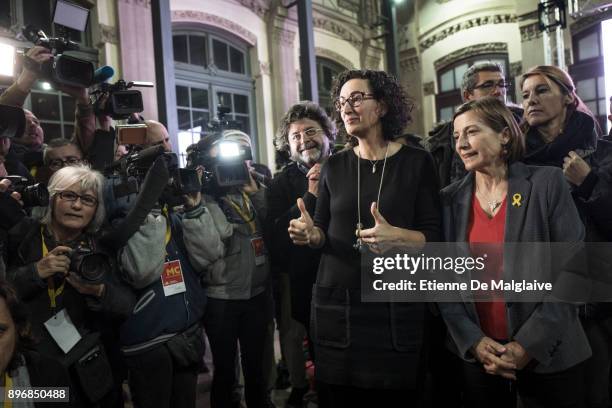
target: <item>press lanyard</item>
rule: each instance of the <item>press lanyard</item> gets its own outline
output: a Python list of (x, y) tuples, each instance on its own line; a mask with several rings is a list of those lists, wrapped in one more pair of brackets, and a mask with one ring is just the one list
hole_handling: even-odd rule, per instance
[(171, 239), (171, 233), (170, 218), (168, 213), (167, 206), (162, 207), (162, 213), (164, 216), (166, 220), (166, 230), (165, 239), (166, 257), (168, 257), (167, 248), (167, 246)]
[(37, 166), (32, 166), (30, 170), (30, 172), (31, 176), (35, 178), (37, 174), (38, 170)]
[(251, 215), (250, 207), (249, 203), (250, 201), (248, 197), (245, 192), (242, 192), (243, 202), (243, 208), (228, 197), (224, 197), (227, 201), (236, 211), (240, 216), (249, 226), (253, 235), (255, 235), (257, 231), (255, 220), (255, 214)]
[[(57, 305), (56, 302), (57, 297), (63, 293), (65, 283), (64, 281), (56, 291), (55, 287), (55, 283), (52, 275), (51, 277), (47, 278), (48, 289), (48, 293), (50, 300), (50, 305), (52, 309), (55, 309)], [(42, 256), (45, 257), (48, 255), (48, 249), (45, 242), (43, 231), (43, 227), (41, 227)]]
[(12, 401), (13, 400), (8, 398), (9, 391), (12, 387), (12, 379), (8, 374), (8, 372), (5, 372), (5, 382), (4, 389), (5, 391), (3, 408), (12, 408), (13, 406)]

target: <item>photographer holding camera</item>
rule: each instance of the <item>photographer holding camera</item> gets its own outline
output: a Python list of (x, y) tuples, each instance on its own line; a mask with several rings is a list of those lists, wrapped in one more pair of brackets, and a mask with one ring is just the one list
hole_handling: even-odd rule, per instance
[[(138, 183), (138, 195), (131, 194), (122, 196), (115, 212), (113, 243), (123, 246), (119, 249), (119, 260), (126, 279), (132, 287), (137, 297), (135, 308), (121, 328), (121, 346), (129, 372), (129, 384), (134, 405), (140, 408), (194, 407), (196, 399), (197, 375), (203, 360), (205, 346), (200, 322), (206, 306), (206, 294), (201, 282), (203, 271), (214, 263), (222, 261), (223, 245), (211, 213), (202, 203), (201, 187), (199, 182), (195, 191), (177, 191), (171, 179), (176, 175), (172, 159), (177, 157), (170, 150), (168, 132), (159, 122), (148, 121), (142, 150), (130, 153), (124, 167), (135, 168), (136, 174), (129, 177)], [(113, 178), (114, 188), (107, 190), (109, 201), (115, 201), (123, 178)], [(137, 155), (148, 156), (156, 146), (160, 147), (148, 169), (143, 174), (144, 160)], [(177, 197), (183, 205), (178, 211), (174, 207)]]
[(215, 218), (215, 222), (225, 245), (223, 262), (213, 263), (206, 274), (208, 302), (204, 322), (214, 361), (214, 371), (210, 405), (215, 408), (234, 406), (232, 391), (236, 380), (235, 359), (239, 342), (245, 385), (245, 398), (248, 407), (265, 407), (267, 402), (267, 384), (262, 365), (268, 326), (272, 318), (272, 304), (269, 277), (269, 265), (262, 234), (262, 226), (266, 215), (264, 192), (251, 176), (251, 141), (248, 135), (238, 130), (225, 130), (202, 139), (188, 159), (189, 166), (203, 166), (205, 177), (205, 189), (211, 197), (207, 195), (206, 205)]
[[(43, 77), (44, 73), (41, 68), (44, 64), (48, 64), (54, 57), (50, 50), (40, 45), (36, 45), (27, 51), (24, 57), (28, 63), (24, 63), (24, 68), (14, 83), (0, 95), (0, 103), (22, 108), (27, 97), (37, 81)], [(26, 124), (23, 134), (15, 136), (8, 158), (20, 161), (26, 165), (34, 177), (36, 173), (36, 168), (42, 164), (42, 154), (44, 147), (45, 135), (37, 117), (31, 111), (25, 110)], [(88, 89), (84, 86), (61, 84), (52, 82), (54, 88), (73, 97), (76, 103), (75, 122), (75, 133), (74, 138), (81, 150), (86, 152), (91, 143), (95, 129), (95, 118), (92, 106), (90, 102)], [(49, 140), (55, 138), (60, 135), (48, 135)]]
[(51, 179), (48, 187), (50, 198), (47, 213), (41, 221), (26, 216), (8, 231), (7, 246), (7, 276), (31, 312), (33, 336), (39, 340), (37, 348), (40, 353), (57, 360), (70, 370), (72, 384), (71, 390), (80, 406), (112, 406), (120, 396), (113, 386), (113, 373), (107, 357), (108, 349), (102, 343), (101, 338), (110, 333), (120, 320), (126, 317), (132, 308), (133, 296), (129, 288), (118, 281), (115, 267), (114, 256), (99, 244), (99, 228), (104, 219), (104, 207), (102, 201), (103, 178), (101, 174), (84, 166), (68, 166), (56, 172)]

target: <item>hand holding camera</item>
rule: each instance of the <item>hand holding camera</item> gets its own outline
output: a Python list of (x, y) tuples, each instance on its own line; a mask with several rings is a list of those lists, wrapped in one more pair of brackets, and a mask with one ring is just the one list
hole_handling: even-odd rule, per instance
[(69, 256), (72, 251), (71, 247), (62, 246), (59, 246), (48, 252), (48, 254), (36, 263), (36, 269), (38, 274), (41, 279), (46, 279), (58, 273), (65, 275), (67, 275), (70, 267), (70, 260)]

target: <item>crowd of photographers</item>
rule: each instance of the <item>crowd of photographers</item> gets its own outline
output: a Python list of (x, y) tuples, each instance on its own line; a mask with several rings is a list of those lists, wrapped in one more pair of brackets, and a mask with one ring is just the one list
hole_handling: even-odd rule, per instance
[[(210, 404), (215, 408), (241, 406), (240, 368), (244, 379), (244, 399), (249, 408), (271, 407), (270, 390), (274, 384), (273, 319), (279, 328), (281, 350), (292, 388), (287, 407), (301, 407), (310, 388), (305, 372), (304, 339), (311, 337), (311, 299), (322, 250), (293, 244), (287, 229), (291, 222), (304, 223), (316, 209), (322, 165), (334, 149), (335, 127), (323, 109), (311, 101), (292, 105), (281, 121), (274, 145), (287, 162), (272, 181), (264, 168), (253, 163), (251, 137), (222, 119), (198, 142), (187, 149), (186, 168), (180, 168), (166, 128), (161, 123), (139, 117), (143, 105), (131, 83), (104, 84), (112, 74), (107, 67), (90, 73), (83, 83), (49, 74), (47, 65), (54, 57), (47, 46), (35, 46), (28, 51), (22, 73), (0, 96), (0, 328), (10, 334), (0, 338), (0, 385), (27, 387), (70, 387), (69, 404), (86, 407), (123, 407), (126, 401), (124, 385), (127, 381), (134, 407), (195, 407), (198, 375), (206, 369), (203, 360), (207, 337), (214, 364)], [(22, 107), (36, 81), (50, 76), (55, 87), (76, 99), (75, 130), (71, 140), (45, 134), (35, 114)], [(435, 157), (441, 184), (446, 185), (464, 175), (454, 151), (452, 122), (436, 128), (428, 146)], [(485, 85), (467, 84), (466, 100), (476, 99), (478, 91), (505, 101), (505, 81), (494, 65), (466, 73)], [(437, 337), (429, 345), (440, 353), (431, 360), (430, 375), (434, 385), (455, 382), (452, 360), (444, 350), (445, 327), (441, 327)], [(353, 110), (370, 97), (366, 92), (352, 92), (338, 110)], [(451, 385), (443, 386), (448, 393), (433, 396), (449, 403), (457, 397)], [(349, 394), (333, 385), (327, 396)], [(345, 406), (330, 399), (320, 406)], [(405, 144), (414, 144), (414, 137), (407, 135)], [(369, 160), (375, 175), (377, 160)], [(309, 341), (310, 358), (317, 358)], [(100, 82), (94, 89), (83, 84)]]

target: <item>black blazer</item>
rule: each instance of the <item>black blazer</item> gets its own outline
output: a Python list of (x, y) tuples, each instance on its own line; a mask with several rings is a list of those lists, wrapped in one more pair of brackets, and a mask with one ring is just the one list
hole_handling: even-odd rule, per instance
[[(553, 167), (536, 167), (517, 162), (509, 166), (506, 216), (504, 242), (581, 242), (584, 238), (584, 228), (561, 170)], [(591, 354), (590, 347), (579, 320), (577, 307), (566, 303), (541, 302), (537, 303), (508, 303), (506, 307), (510, 340), (516, 341), (524, 347), (532, 358), (539, 363), (534, 370), (538, 372), (557, 372), (568, 368), (587, 359)], [(443, 230), (446, 240), (452, 242), (466, 242), (474, 187), (475, 173), (471, 172), (462, 179), (441, 190), (443, 213)], [(470, 349), (485, 335), (480, 328), (477, 311), (472, 302), (460, 303), (440, 303), (439, 306), (453, 341), (449, 347), (462, 358), (471, 361)], [(520, 257), (504, 256), (504, 268), (533, 268), (532, 260)], [(511, 205), (514, 194), (521, 194), (521, 205)]]

